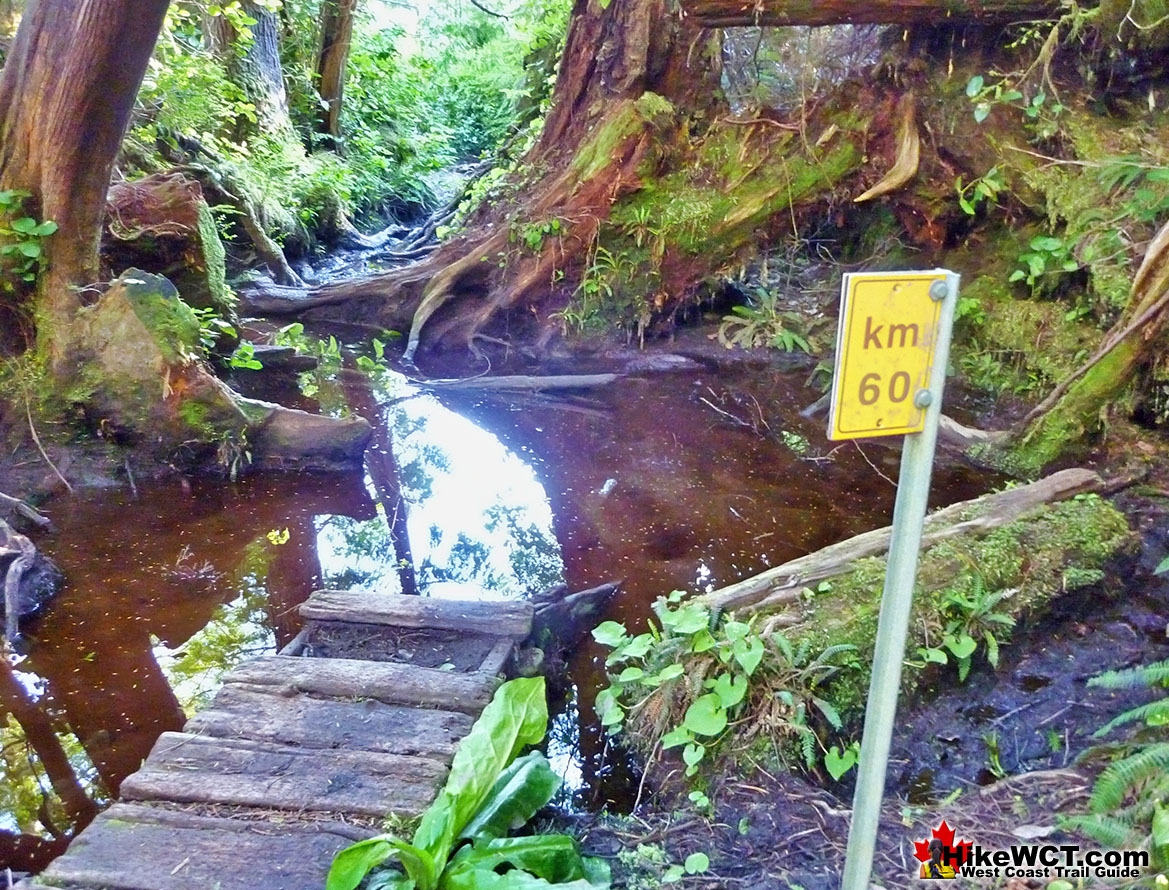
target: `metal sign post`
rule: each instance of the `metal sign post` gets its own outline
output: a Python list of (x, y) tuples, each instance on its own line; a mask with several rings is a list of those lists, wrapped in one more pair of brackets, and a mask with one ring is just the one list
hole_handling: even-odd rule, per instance
[(904, 657), (921, 538), (928, 495), (960, 276), (944, 269), (926, 273), (881, 273), (845, 276), (833, 387), (829, 438), (836, 439), (905, 434), (904, 444), (860, 755), (842, 890), (868, 890)]

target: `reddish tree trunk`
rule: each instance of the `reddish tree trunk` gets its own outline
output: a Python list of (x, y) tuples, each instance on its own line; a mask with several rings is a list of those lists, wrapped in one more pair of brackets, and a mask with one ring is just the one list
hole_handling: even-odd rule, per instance
[(33, 194), (33, 213), (57, 223), (59, 231), (48, 239), (46, 255), (49, 264), (39, 283), (41, 309), (38, 334), (52, 364), (58, 367), (65, 361), (66, 340), (62, 330), (80, 306), (80, 294), (98, 281), (98, 242), (110, 176), (138, 89), (163, 22), (169, 0), (103, 0), (99, 3), (76, 0), (32, 0), (25, 12), (0, 79), (0, 188), (25, 190)]
[(320, 131), (331, 136), (335, 143), (341, 136), (340, 123), (346, 70), (351, 44), (357, 0), (325, 0), (323, 6), (321, 51), (319, 56), (317, 70), (319, 95), (326, 106), (320, 118)]

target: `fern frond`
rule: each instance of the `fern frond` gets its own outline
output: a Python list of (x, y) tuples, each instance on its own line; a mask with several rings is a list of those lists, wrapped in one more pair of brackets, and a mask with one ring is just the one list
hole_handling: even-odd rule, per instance
[(1059, 823), (1062, 829), (1077, 831), (1102, 844), (1117, 849), (1130, 848), (1138, 838), (1138, 830), (1135, 825), (1121, 818), (1102, 814), (1061, 817)]
[(1126, 689), (1159, 685), (1169, 685), (1169, 660), (1119, 671), (1109, 671), (1092, 678), (1086, 683), (1090, 687), (1099, 687), (1113, 689)]
[(1095, 732), (1093, 736), (1097, 738), (1102, 737), (1118, 726), (1138, 721), (1144, 722), (1150, 725), (1163, 725), (1169, 722), (1169, 697), (1160, 700), (1136, 707), (1122, 713), (1114, 718)]
[(1119, 808), (1128, 794), (1149, 777), (1159, 776), (1169, 769), (1169, 742), (1149, 746), (1138, 753), (1110, 765), (1100, 776), (1095, 783), (1089, 803), (1089, 808), (1093, 814), (1106, 814)]

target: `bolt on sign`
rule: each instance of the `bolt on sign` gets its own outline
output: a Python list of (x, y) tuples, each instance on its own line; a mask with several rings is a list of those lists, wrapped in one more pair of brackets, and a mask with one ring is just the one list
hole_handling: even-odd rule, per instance
[(877, 273), (849, 273), (844, 276), (830, 414), (829, 439), (838, 440), (917, 433), (923, 429), (943, 303), (930, 288), (944, 278), (945, 272), (885, 272)]

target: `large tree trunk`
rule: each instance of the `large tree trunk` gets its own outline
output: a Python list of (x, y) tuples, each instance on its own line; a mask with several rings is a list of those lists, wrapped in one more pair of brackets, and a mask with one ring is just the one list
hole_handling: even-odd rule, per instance
[(254, 128), (270, 133), (291, 129), (291, 123), (281, 62), (279, 42), (280, 24), (276, 13), (249, 0), (244, 0), (243, 9), (256, 23), (250, 26), (246, 37), (237, 33), (228, 20), (222, 15), (209, 17), (206, 23), (207, 40), (213, 52), (223, 60), (233, 81), (238, 84), (256, 108), (256, 121), (253, 127), (250, 121), (241, 119), (236, 136), (243, 139)]
[(701, 26), (708, 27), (861, 24), (938, 24), (972, 22), (1000, 22), (1051, 16), (1059, 10), (1059, 0), (866, 0), (762, 0), (758, 3), (747, 0), (681, 0), (684, 12)]
[(885, 96), (846, 96), (840, 123), (820, 141), (797, 138), (798, 127), (774, 119), (730, 120), (720, 90), (720, 41), (680, 14), (671, 0), (631, 0), (602, 4), (594, 0), (576, 0), (550, 111), (542, 135), (513, 177), (514, 198), (475, 212), (464, 233), (421, 263), (371, 279), (325, 286), (310, 293), (266, 290), (251, 306), (392, 326), (409, 319), (408, 357), (413, 356), (425, 333), (427, 345), (466, 348), (485, 328), (498, 337), (522, 333), (541, 342), (564, 328), (571, 312), (583, 327), (618, 319), (635, 335), (691, 297), (701, 282), (781, 222), (789, 231), (796, 206), (822, 194), (861, 165), (865, 153), (857, 148), (870, 109), (890, 109)]
[(57, 223), (58, 232), (47, 240), (48, 268), (40, 278), (41, 303), (37, 334), (51, 365), (58, 369), (68, 361), (64, 331), (81, 304), (81, 297), (98, 282), (98, 241), (110, 175), (136, 95), (161, 26), (169, 0), (106, 0), (100, 3), (83, 3), (76, 0), (33, 0), (25, 12), (0, 79), (0, 188), (25, 190), (33, 195), (32, 213)]
[(322, 9), (322, 37), (317, 69), (319, 95), (325, 105), (320, 118), (320, 131), (329, 135), (337, 145), (341, 134), (340, 124), (345, 76), (351, 43), (354, 20), (358, 0), (325, 0)]

